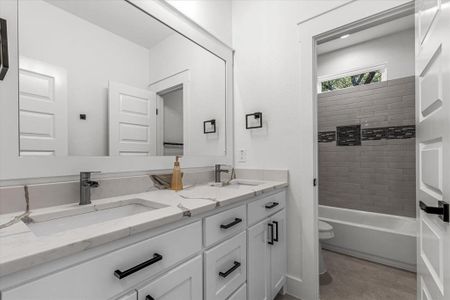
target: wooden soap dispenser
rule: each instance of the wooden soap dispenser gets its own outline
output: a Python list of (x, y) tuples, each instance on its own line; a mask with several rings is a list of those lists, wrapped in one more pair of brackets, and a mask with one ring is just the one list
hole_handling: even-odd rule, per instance
[(174, 162), (174, 166), (171, 181), (171, 189), (175, 191), (178, 191), (183, 189), (182, 177), (180, 165), (179, 160), (179, 156), (176, 156), (176, 161)]

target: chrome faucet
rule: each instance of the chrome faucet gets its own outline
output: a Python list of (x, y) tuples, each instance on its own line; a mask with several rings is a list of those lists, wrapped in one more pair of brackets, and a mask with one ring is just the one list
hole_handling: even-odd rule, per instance
[(221, 181), (221, 173), (227, 173), (230, 171), (222, 169), (221, 170), (221, 166), (220, 164), (216, 164), (215, 167), (215, 183), (220, 183)]
[(80, 200), (79, 205), (84, 205), (91, 204), (91, 188), (95, 188), (99, 186), (99, 183), (96, 181), (92, 181), (91, 178), (91, 174), (94, 173), (101, 173), (97, 171), (93, 171), (95, 172), (80, 172)]

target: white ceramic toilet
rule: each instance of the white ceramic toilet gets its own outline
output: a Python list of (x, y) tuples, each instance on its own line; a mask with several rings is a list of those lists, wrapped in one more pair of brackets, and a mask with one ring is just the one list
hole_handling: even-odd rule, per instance
[(322, 246), (321, 242), (324, 240), (330, 239), (334, 237), (334, 233), (333, 228), (331, 225), (323, 221), (319, 220), (318, 224), (319, 230), (319, 274), (323, 274), (327, 272), (327, 270), (323, 257), (322, 250)]

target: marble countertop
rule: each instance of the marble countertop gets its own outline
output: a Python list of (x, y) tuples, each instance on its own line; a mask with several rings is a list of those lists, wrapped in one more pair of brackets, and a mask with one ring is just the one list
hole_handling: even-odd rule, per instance
[[(218, 187), (207, 184), (188, 187), (181, 191), (177, 192), (170, 190), (155, 190), (144, 193), (94, 200), (91, 205), (84, 206), (87, 210), (96, 211), (95, 207), (103, 206), (131, 199), (138, 199), (143, 203), (147, 202), (161, 204), (160, 208), (143, 212), (129, 216), (46, 235), (37, 236), (24, 222), (20, 221), (10, 226), (0, 229), (0, 277), (66, 256), (73, 255), (88, 249), (142, 232), (205, 213), (230, 204), (245, 200), (258, 195), (286, 187), (288, 182), (239, 180), (244, 183), (254, 183), (258, 185), (235, 184), (222, 187)], [(32, 220), (42, 215), (61, 214), (61, 212), (79, 208), (78, 203), (32, 210), (29, 216)], [(4, 224), (12, 220), (18, 213), (0, 215), (0, 224)]]

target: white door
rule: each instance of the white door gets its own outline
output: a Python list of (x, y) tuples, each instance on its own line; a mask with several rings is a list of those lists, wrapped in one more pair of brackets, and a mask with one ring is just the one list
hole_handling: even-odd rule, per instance
[(115, 82), (109, 82), (109, 155), (156, 155), (157, 150), (156, 135), (156, 94), (148, 90), (138, 88)]
[(19, 76), (19, 110), (20, 122), (19, 126), (20, 134), (20, 155), (64, 156), (68, 154), (67, 104), (67, 74), (65, 69), (26, 57), (20, 57)]
[(247, 279), (248, 283), (248, 299), (257, 300), (269, 300), (271, 292), (270, 291), (270, 251), (268, 241), (268, 219), (267, 219), (253, 226), (248, 229), (248, 275)]
[(285, 283), (285, 276), (287, 272), (287, 259), (286, 238), (285, 209), (284, 209), (277, 213), (270, 219), (270, 223), (273, 224), (273, 245), (270, 245), (271, 274), (270, 279), (271, 293), (272, 299), (280, 291)]
[(196, 300), (203, 299), (202, 276), (202, 256), (197, 256), (197, 257), (187, 262), (163, 275), (148, 285), (138, 290), (138, 300), (179, 300), (181, 299), (186, 300)]
[(434, 213), (445, 212), (443, 208), (436, 209), (442, 201), (450, 202), (450, 0), (416, 0), (416, 64), (417, 86), (416, 120), (417, 132), (417, 202), (419, 208), (418, 213), (419, 230), (418, 241), (418, 299), (429, 300), (450, 300), (450, 224)]

